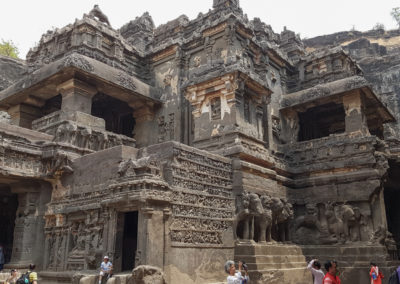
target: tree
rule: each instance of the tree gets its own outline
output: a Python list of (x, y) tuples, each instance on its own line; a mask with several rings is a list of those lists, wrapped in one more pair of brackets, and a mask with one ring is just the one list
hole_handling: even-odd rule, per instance
[(400, 7), (396, 7), (398, 8), (393, 8), (391, 12), (391, 16), (394, 18), (397, 23), (400, 29)]
[(14, 58), (18, 58), (19, 52), (18, 48), (17, 47), (11, 40), (9, 41), (5, 41), (2, 39), (0, 43), (0, 55), (2, 55)]
[(373, 30), (385, 30), (385, 28), (384, 24), (378, 22), (378, 23), (375, 24), (373, 28)]

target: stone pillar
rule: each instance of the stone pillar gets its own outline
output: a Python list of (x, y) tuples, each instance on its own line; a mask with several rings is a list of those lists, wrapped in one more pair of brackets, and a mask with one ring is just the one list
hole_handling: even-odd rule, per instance
[(343, 104), (345, 111), (346, 116), (345, 117), (345, 129), (346, 133), (349, 133), (358, 131), (365, 135), (369, 135), (369, 132), (367, 123), (367, 119), (365, 115), (365, 108), (364, 97), (358, 89), (347, 94), (343, 98)]
[(146, 146), (157, 143), (157, 135), (154, 135), (154, 131), (150, 131), (151, 129), (156, 130), (157, 125), (154, 121), (155, 112), (154, 109), (154, 104), (150, 102), (140, 101), (136, 101), (129, 104), (129, 106), (133, 108), (133, 117), (135, 118), (134, 137), (136, 140), (138, 148)]
[(45, 206), (50, 200), (50, 187), (45, 184), (32, 182), (28, 183), (20, 183), (11, 185), (12, 192), (18, 194), (18, 204), (17, 215), (15, 223), (12, 256), (10, 265), (17, 267), (25, 267), (30, 263), (34, 263), (41, 269), (44, 260), (43, 255), (45, 239), (44, 238), (44, 220)]
[(58, 92), (60, 92), (62, 96), (62, 103), (61, 110), (66, 113), (70, 113), (78, 111), (88, 114), (91, 114), (92, 98), (97, 92), (96, 88), (76, 79), (71, 79), (61, 84), (57, 88)]
[(7, 111), (11, 118), (11, 123), (22, 127), (31, 129), (32, 127), (32, 121), (37, 119), (41, 117), (41, 112), (39, 107), (38, 107), (22, 103), (24, 104), (20, 104), (10, 107)]
[(163, 227), (164, 223), (164, 215), (163, 211), (157, 210), (150, 208), (146, 207), (141, 210), (144, 217), (144, 223), (146, 230), (146, 238), (145, 247), (142, 251), (146, 252), (144, 258), (145, 264), (150, 264), (162, 268), (164, 265), (164, 236), (164, 231)]

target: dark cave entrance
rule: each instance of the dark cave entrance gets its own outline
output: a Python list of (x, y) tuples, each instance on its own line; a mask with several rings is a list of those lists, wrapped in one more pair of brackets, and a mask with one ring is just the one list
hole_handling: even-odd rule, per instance
[(344, 108), (342, 104), (330, 103), (311, 108), (304, 112), (299, 112), (299, 127), (300, 125), (298, 141), (304, 141), (326, 137), (332, 134), (345, 133), (345, 113)]
[(389, 160), (389, 167), (388, 174), (386, 182), (384, 184), (384, 199), (388, 231), (392, 234), (397, 246), (397, 254), (396, 258), (398, 259), (400, 248), (400, 207), (399, 203), (400, 199), (400, 163), (395, 161)]
[(12, 253), (14, 233), (16, 214), (18, 206), (18, 198), (17, 194), (12, 194), (8, 186), (4, 188), (0, 188), (0, 243), (3, 247), (3, 251), (5, 258), (5, 263), (10, 262)]

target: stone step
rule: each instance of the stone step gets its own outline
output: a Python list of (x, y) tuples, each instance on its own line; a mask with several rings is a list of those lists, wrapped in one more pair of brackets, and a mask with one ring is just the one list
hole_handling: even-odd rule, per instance
[(282, 269), (301, 268), (305, 268), (307, 263), (303, 262), (276, 262), (274, 263), (247, 263), (248, 266), (250, 271), (258, 271), (272, 269)]
[(374, 256), (378, 254), (387, 254), (387, 249), (383, 246), (364, 246), (360, 244), (359, 246), (345, 246), (345, 245), (337, 247), (329, 246), (302, 246), (301, 248), (303, 255), (369, 255)]
[(302, 255), (235, 255), (235, 259), (238, 260), (242, 260), (246, 262), (247, 263), (257, 263), (261, 262), (264, 263), (285, 262), (301, 262), (305, 263), (306, 261), (305, 257)]
[(235, 255), (303, 255), (302, 249), (300, 246), (289, 244), (291, 245), (281, 244), (237, 244), (235, 247)]

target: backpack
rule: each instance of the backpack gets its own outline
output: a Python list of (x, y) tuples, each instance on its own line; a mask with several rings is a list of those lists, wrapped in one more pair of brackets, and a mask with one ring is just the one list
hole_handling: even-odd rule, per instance
[(30, 283), (29, 279), (30, 273), (29, 271), (27, 272), (26, 273), (21, 275), (21, 277), (17, 279), (16, 284), (28, 284)]
[(392, 284), (399, 284), (398, 276), (397, 271), (394, 271), (391, 275), (389, 279), (389, 282), (387, 283)]

